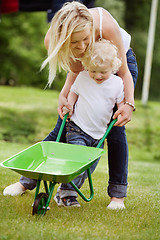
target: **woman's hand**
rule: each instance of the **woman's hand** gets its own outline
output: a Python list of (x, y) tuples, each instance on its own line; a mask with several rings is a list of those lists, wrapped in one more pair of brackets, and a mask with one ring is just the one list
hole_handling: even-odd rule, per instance
[(64, 117), (68, 112), (69, 114), (67, 118), (70, 118), (71, 117), (73, 113), (73, 109), (71, 110), (67, 110), (69, 109), (64, 106), (62, 110), (62, 113)]
[(63, 114), (63, 108), (65, 107), (68, 111), (66, 112), (70, 112), (71, 111), (71, 107), (67, 100), (67, 98), (62, 94), (60, 94), (59, 97), (58, 109), (57, 110), (61, 118), (62, 119), (63, 119), (65, 114)]
[(116, 126), (120, 126), (120, 127), (126, 124), (130, 121), (131, 121), (132, 116), (133, 108), (127, 104), (123, 104), (115, 113), (113, 117), (113, 119), (117, 118), (119, 120), (113, 125)]

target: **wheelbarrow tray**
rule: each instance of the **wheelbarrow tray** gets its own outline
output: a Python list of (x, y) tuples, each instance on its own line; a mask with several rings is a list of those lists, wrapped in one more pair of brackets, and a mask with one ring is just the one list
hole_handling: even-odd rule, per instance
[(9, 158), (1, 163), (2, 166), (10, 169), (26, 177), (39, 180), (52, 181), (58, 183), (67, 183), (71, 181), (80, 174), (91, 166), (99, 157), (105, 153), (105, 149), (84, 146), (78, 145), (68, 144), (56, 142), (42, 141), (44, 142), (39, 142), (24, 150)]

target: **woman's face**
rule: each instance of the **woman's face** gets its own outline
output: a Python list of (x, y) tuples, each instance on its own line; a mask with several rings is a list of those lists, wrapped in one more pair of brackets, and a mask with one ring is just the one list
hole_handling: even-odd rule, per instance
[(90, 27), (85, 28), (83, 31), (81, 31), (77, 32), (73, 33), (72, 32), (71, 39), (70, 47), (74, 56), (78, 58), (83, 56), (91, 40), (91, 32)]

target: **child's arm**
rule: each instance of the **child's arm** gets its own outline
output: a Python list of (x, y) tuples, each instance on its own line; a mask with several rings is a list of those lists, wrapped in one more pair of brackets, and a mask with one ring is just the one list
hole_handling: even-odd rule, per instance
[(75, 92), (71, 91), (70, 91), (68, 95), (68, 98), (67, 98), (69, 105), (70, 103), (71, 108), (69, 111), (64, 105), (63, 110), (63, 116), (67, 113), (69, 112), (69, 117), (71, 117), (73, 113), (74, 109), (74, 106), (78, 98), (78, 96)]

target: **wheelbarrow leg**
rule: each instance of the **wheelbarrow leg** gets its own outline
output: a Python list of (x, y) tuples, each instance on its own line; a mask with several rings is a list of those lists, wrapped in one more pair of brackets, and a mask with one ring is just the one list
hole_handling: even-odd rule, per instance
[(45, 190), (47, 194), (48, 195), (49, 195), (49, 191), (48, 186), (46, 181), (44, 181), (44, 184)]
[(90, 196), (91, 197), (87, 198), (85, 196), (78, 188), (72, 181), (70, 183), (72, 186), (76, 191), (82, 198), (84, 200), (87, 202), (91, 201), (93, 199), (94, 193), (92, 180), (91, 175), (90, 169), (91, 168), (87, 169), (88, 178), (89, 182), (90, 192)]
[(34, 201), (35, 201), (36, 197), (38, 196), (40, 185), (41, 180), (37, 180), (37, 184), (36, 189)]
[(45, 207), (43, 216), (44, 215), (45, 215), (46, 212), (49, 206), (49, 204), (51, 200), (54, 189), (54, 188), (56, 184), (55, 182), (50, 182), (49, 191), (49, 193), (47, 201)]

